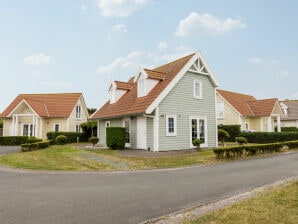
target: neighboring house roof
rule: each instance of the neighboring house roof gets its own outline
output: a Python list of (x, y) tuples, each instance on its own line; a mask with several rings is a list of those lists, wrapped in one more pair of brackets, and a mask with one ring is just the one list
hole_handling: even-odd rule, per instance
[(230, 104), (243, 116), (269, 116), (271, 115), (278, 100), (277, 98), (258, 100), (254, 97), (250, 95), (243, 94), (217, 89), (217, 92)]
[(298, 120), (298, 100), (286, 100), (284, 101), (280, 101), (280, 104), (282, 104), (286, 105), (287, 109), (287, 116), (282, 117), (281, 120)]
[(82, 95), (81, 93), (60, 93), (56, 94), (19, 94), (12, 102), (3, 112), (0, 117), (9, 117), (12, 112), (24, 101), (38, 116), (43, 117), (69, 117), (77, 103), (79, 99)]
[[(182, 74), (181, 72), (187, 72), (182, 69), (187, 67), (188, 63), (194, 63), (193, 61), (199, 58), (202, 60), (204, 60), (200, 52), (198, 52), (161, 66), (154, 69), (140, 69), (148, 75), (148, 78), (155, 79), (159, 80), (158, 84), (145, 96), (137, 98), (137, 82), (134, 81), (135, 77), (129, 78), (131, 79), (127, 82), (132, 84), (131, 89), (124, 94), (116, 103), (110, 104), (110, 101), (108, 101), (96, 112), (91, 116), (91, 119), (108, 118), (140, 114), (148, 112), (151, 113), (152, 109), (155, 109), (154, 104), (158, 103), (161, 98), (161, 96), (165, 89), (169, 90), (172, 86), (173, 80), (178, 80)], [(212, 82), (215, 86), (217, 85), (215, 80), (210, 70), (209, 71), (209, 76)], [(150, 106), (150, 110), (148, 109)], [(192, 64), (188, 65), (191, 66)]]

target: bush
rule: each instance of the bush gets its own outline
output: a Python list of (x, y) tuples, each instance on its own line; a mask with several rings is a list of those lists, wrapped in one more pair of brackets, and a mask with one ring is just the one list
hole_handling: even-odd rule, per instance
[(235, 137), (239, 136), (240, 132), (240, 125), (218, 125), (218, 129), (222, 129), (228, 132), (230, 136), (231, 137), (229, 137), (224, 140), (229, 141), (233, 142), (235, 138)]
[(54, 140), (55, 142), (56, 137), (60, 135), (63, 135), (67, 137), (67, 143), (73, 143), (77, 142), (77, 137), (79, 137), (79, 141), (82, 142), (86, 142), (88, 141), (88, 137), (83, 133), (73, 132), (48, 132), (47, 135), (47, 139), (51, 141), (52, 140)]
[(298, 128), (296, 127), (281, 127), (281, 132), (298, 132)]
[(230, 134), (225, 130), (221, 129), (218, 129), (218, 139), (222, 144), (224, 147), (224, 143), (225, 139), (226, 139), (230, 138)]
[(4, 137), (0, 137), (0, 145), (4, 145), (8, 146), (13, 145), (20, 145), (26, 143), (27, 139), (28, 141), (28, 136), (6, 136)]
[(248, 141), (247, 140), (245, 137), (236, 137), (235, 140), (238, 144), (243, 145), (243, 144), (247, 144)]
[(99, 138), (97, 137), (90, 137), (88, 140), (91, 144), (92, 142), (93, 148), (95, 145), (96, 144), (99, 142)]
[(47, 148), (50, 144), (50, 142), (48, 141), (43, 141), (45, 142), (29, 143), (25, 143), (21, 145), (21, 151), (24, 152), (36, 150), (41, 149)]
[(121, 127), (107, 127), (106, 130), (106, 142), (107, 146), (113, 149), (123, 149), (125, 146), (125, 128)]
[(64, 135), (60, 135), (55, 138), (55, 143), (58, 145), (63, 145), (67, 143), (68, 143), (68, 138)]
[(199, 148), (200, 150), (200, 146), (203, 142), (203, 140), (199, 139), (194, 139), (192, 142), (193, 146), (196, 146), (197, 151)]
[(42, 149), (46, 148), (50, 146), (50, 141), (45, 141), (41, 142), (36, 143), (38, 144), (38, 148), (41, 149)]
[(28, 139), (26, 141), (26, 143), (32, 143), (41, 142), (42, 140), (43, 139), (39, 139), (33, 136), (32, 136), (28, 137)]
[(243, 132), (239, 135), (242, 137), (245, 137), (249, 143), (269, 143), (280, 142), (289, 141), (298, 140), (298, 132)]

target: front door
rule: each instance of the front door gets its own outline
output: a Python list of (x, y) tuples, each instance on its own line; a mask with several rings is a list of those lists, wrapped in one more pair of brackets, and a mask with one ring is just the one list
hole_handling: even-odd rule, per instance
[(23, 124), (23, 136), (33, 136), (33, 125), (31, 124)]
[(192, 117), (190, 119), (190, 146), (191, 148), (195, 146), (192, 145), (192, 141), (196, 139), (200, 139), (204, 142), (201, 145), (201, 147), (206, 147), (208, 146), (207, 141), (207, 122), (206, 118)]
[(146, 124), (146, 117), (140, 116), (138, 117), (137, 118), (137, 148), (140, 149), (147, 149), (146, 132), (147, 125)]

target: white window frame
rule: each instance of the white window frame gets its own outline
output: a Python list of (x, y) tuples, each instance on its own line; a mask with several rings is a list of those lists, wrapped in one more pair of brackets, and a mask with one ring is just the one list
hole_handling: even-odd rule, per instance
[[(141, 78), (143, 79), (139, 79), (137, 84), (138, 88), (137, 87), (138, 93), (138, 97), (141, 97), (146, 96), (147, 92), (146, 94), (146, 78)], [(142, 84), (144, 85), (142, 86), (141, 87), (141, 82), (144, 82)]]
[[(224, 119), (224, 114), (225, 116), (224, 109), (224, 102), (217, 102), (217, 119)], [(223, 115), (220, 114), (221, 112), (222, 114)], [(221, 109), (223, 110), (218, 110)]]
[[(177, 136), (177, 116), (175, 115), (166, 115), (166, 136)], [(169, 118), (173, 118), (174, 124), (174, 132), (169, 132)]]
[(105, 125), (106, 129), (107, 127), (111, 127), (111, 122), (109, 121), (105, 121)]
[[(190, 116), (189, 119), (189, 126), (190, 130), (189, 128), (190, 138), (190, 148), (195, 148), (195, 146), (193, 146), (192, 141), (192, 120), (195, 119), (198, 121), (200, 120), (204, 120), (205, 127), (204, 134), (205, 142), (200, 145), (200, 146), (204, 148), (207, 147), (208, 147), (208, 128), (207, 117), (203, 116), (202, 117), (200, 116)], [(199, 125), (199, 121), (197, 125), (197, 131), (199, 137), (200, 134)]]
[(76, 127), (76, 131), (77, 133), (81, 133), (81, 129), (80, 124), (77, 124)]
[(82, 114), (81, 111), (82, 113), (82, 109), (81, 105), (77, 104), (79, 105), (76, 105), (76, 119), (81, 119), (82, 115), (81, 117)]
[[(193, 83), (193, 94), (194, 98), (201, 99), (202, 99), (202, 81), (200, 80), (194, 80)], [(200, 87), (199, 94), (198, 96), (197, 94), (196, 87), (197, 83), (198, 83)]]
[[(128, 129), (129, 135), (129, 141), (127, 144), (125, 141), (125, 147), (130, 147), (131, 145), (131, 119), (127, 118), (123, 119), (123, 126), (125, 129), (125, 122), (128, 122), (129, 126), (129, 131)], [(126, 133), (126, 130), (125, 131)]]
[[(53, 128), (54, 132), (60, 132), (60, 123), (54, 123)], [(56, 131), (56, 125), (58, 125), (58, 131)]]

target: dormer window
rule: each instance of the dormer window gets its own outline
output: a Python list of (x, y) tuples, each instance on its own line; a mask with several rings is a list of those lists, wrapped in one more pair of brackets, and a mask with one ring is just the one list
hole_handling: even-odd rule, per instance
[(110, 86), (109, 90), (110, 98), (110, 104), (116, 103), (125, 93), (131, 89), (132, 84), (128, 82), (113, 81)]
[(137, 87), (138, 85), (138, 97), (141, 97), (146, 96), (147, 92), (146, 94), (146, 79), (143, 78), (143, 79), (138, 80)]

